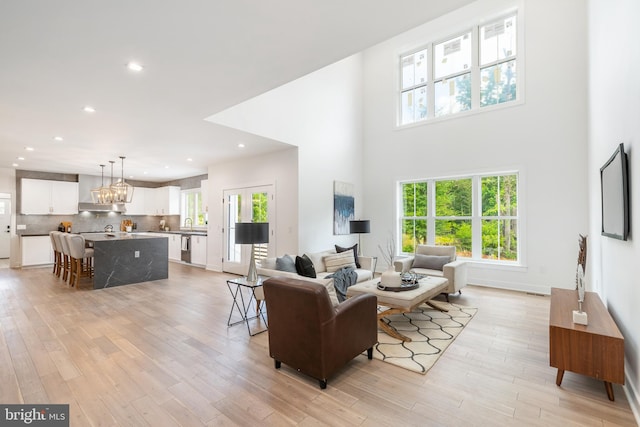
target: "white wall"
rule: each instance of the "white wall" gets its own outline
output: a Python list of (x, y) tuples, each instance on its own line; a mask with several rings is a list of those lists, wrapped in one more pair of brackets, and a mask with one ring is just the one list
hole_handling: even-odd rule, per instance
[(300, 253), (331, 248), (335, 244), (344, 245), (357, 242), (357, 236), (333, 236), (333, 184), (335, 180), (354, 184), (356, 217), (360, 216), (363, 208), (362, 195), (362, 64), (360, 55), (355, 55), (224, 111), (210, 118), (212, 122), (290, 144), (298, 147), (299, 182), (298, 205), (299, 247), (289, 253)]
[(291, 253), (295, 254), (298, 244), (298, 153), (296, 148), (291, 148), (266, 155), (213, 165), (208, 168), (208, 197), (209, 203), (207, 251), (207, 269), (218, 271), (222, 271), (223, 246), (224, 242), (222, 231), (224, 224), (223, 196), (224, 190), (250, 187), (273, 184), (276, 197), (276, 216), (275, 221), (276, 245), (275, 249), (277, 254)]
[[(615, 2), (603, 0), (590, 0), (588, 13), (590, 54), (589, 63), (589, 168), (589, 224), (590, 234), (588, 260), (588, 276), (594, 289), (600, 294), (625, 338), (625, 368), (627, 379), (626, 388), (637, 419), (640, 419), (640, 406), (638, 399), (640, 392), (640, 321), (640, 284), (638, 280), (640, 276), (640, 241), (637, 237), (640, 229), (640, 199), (637, 191), (640, 187), (640, 154), (640, 123), (639, 119), (640, 105), (640, 52), (634, 42), (640, 38), (640, 30), (636, 22), (640, 14), (640, 3), (635, 0), (619, 0)], [(631, 234), (627, 242), (601, 236), (601, 205), (599, 169), (607, 160), (620, 142), (624, 143), (629, 162), (631, 212), (630, 223)]]
[[(578, 234), (587, 232), (586, 135), (586, 6), (582, 0), (555, 1), (551, 0), (523, 1), (481, 0), (441, 18), (402, 34), (364, 52), (365, 86), (364, 90), (365, 188), (365, 215), (372, 219), (372, 234), (366, 252), (376, 251), (375, 243), (385, 243), (395, 223), (396, 184), (398, 180), (453, 176), (477, 172), (500, 171), (518, 169), (521, 173), (520, 207), (524, 268), (484, 268), (473, 265), (468, 276), (473, 283), (545, 293), (552, 287), (574, 287)], [(526, 78), (525, 103), (516, 106), (402, 129), (394, 128), (395, 122), (398, 55), (429, 41), (439, 40), (482, 18), (488, 18), (516, 6), (524, 13)]]

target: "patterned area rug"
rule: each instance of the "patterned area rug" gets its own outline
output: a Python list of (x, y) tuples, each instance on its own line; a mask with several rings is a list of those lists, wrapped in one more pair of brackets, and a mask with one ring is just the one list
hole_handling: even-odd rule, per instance
[(443, 312), (426, 305), (422, 305), (412, 312), (392, 315), (384, 318), (390, 325), (402, 334), (412, 339), (411, 343), (400, 341), (388, 335), (380, 329), (378, 333), (378, 343), (374, 348), (373, 357), (409, 370), (425, 374), (435, 363), (440, 356), (459, 334), (476, 313), (477, 309), (439, 301), (433, 301), (440, 307), (447, 308), (448, 312)]

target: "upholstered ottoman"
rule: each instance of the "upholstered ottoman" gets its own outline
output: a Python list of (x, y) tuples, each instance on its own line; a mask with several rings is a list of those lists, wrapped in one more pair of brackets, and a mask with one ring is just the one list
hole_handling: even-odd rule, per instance
[[(401, 334), (390, 326), (383, 320), (386, 316), (399, 313), (410, 312), (418, 306), (429, 301), (432, 298), (445, 291), (448, 285), (448, 280), (440, 277), (427, 276), (419, 281), (419, 287), (415, 289), (406, 291), (389, 291), (377, 289), (380, 279), (369, 280), (349, 287), (347, 291), (347, 296), (350, 297), (362, 294), (374, 294), (377, 298), (377, 305), (390, 308), (387, 310), (379, 311), (378, 316), (378, 327), (391, 336), (404, 341), (411, 341), (411, 339)], [(438, 310), (443, 308), (435, 306)]]

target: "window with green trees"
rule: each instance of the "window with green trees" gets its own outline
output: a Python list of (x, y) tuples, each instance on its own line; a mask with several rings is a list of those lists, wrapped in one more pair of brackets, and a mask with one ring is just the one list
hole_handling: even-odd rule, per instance
[(442, 41), (427, 44), (417, 49), (400, 55), (399, 109), (397, 123), (400, 126), (469, 111), (478, 110), (491, 106), (518, 100), (518, 86), (523, 84), (516, 73), (518, 33), (517, 12), (507, 15), (469, 28)]
[(458, 256), (472, 259), (511, 262), (519, 262), (518, 239), (518, 174), (514, 172), (501, 174), (487, 175), (478, 175), (453, 179), (434, 179), (400, 183), (401, 205), (402, 209), (399, 223), (402, 253), (413, 253), (417, 244), (456, 245)]
[(193, 227), (204, 227), (207, 223), (207, 215), (204, 209), (202, 201), (202, 194), (200, 188), (195, 189), (185, 190), (181, 191), (181, 224), (184, 225), (187, 219), (191, 219)]

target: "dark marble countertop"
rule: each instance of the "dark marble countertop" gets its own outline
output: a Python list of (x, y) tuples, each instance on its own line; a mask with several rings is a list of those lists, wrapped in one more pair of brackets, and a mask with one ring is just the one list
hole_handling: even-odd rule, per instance
[(131, 240), (134, 239), (134, 240), (149, 239), (163, 238), (163, 236), (156, 236), (151, 233), (135, 233), (119, 232), (115, 232), (109, 233), (101, 232), (99, 233), (81, 233), (85, 240), (94, 242), (99, 241)]
[(147, 231), (150, 233), (174, 234), (183, 235), (190, 235), (207, 236), (207, 231), (201, 230), (181, 230), (161, 231), (157, 230), (159, 231), (153, 230), (155, 231)]

